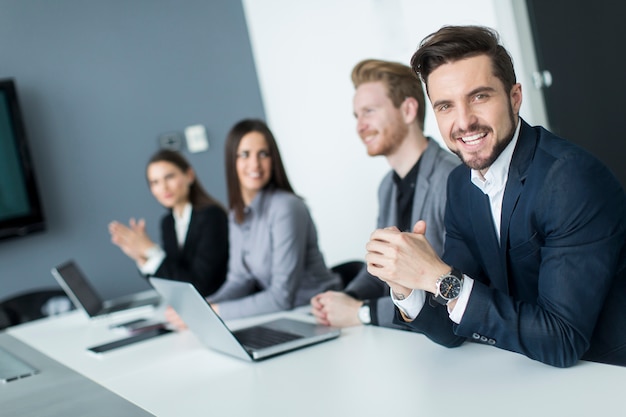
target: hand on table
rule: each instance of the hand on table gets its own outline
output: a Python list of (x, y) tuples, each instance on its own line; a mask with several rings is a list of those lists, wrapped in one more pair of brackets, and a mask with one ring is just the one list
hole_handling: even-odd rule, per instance
[(363, 302), (356, 299), (342, 292), (334, 291), (327, 291), (313, 297), (311, 300), (312, 313), (315, 317), (318, 323), (329, 326), (342, 327), (346, 327), (360, 325), (361, 323), (358, 317), (358, 309), (362, 306)]

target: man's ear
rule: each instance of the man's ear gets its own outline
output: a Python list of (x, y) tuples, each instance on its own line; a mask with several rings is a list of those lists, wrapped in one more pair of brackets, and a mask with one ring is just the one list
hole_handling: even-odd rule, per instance
[(512, 86), (510, 94), (510, 98), (512, 110), (513, 114), (518, 114), (521, 107), (522, 101), (522, 88), (520, 82)]
[(416, 118), (418, 113), (419, 105), (417, 101), (414, 97), (406, 97), (400, 106), (404, 119), (407, 124), (414, 122)]

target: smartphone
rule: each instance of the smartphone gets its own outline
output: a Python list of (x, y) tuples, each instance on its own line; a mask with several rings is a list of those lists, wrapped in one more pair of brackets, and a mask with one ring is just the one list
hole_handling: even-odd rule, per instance
[(137, 319), (126, 322), (114, 324), (111, 324), (109, 327), (112, 329), (127, 328), (132, 328), (138, 326), (149, 321), (145, 318), (139, 318), (141, 319)]
[(155, 328), (145, 330), (126, 338), (120, 339), (100, 345), (89, 347), (88, 350), (96, 354), (100, 354), (125, 346), (152, 338), (158, 336), (170, 333), (173, 331), (162, 326)]

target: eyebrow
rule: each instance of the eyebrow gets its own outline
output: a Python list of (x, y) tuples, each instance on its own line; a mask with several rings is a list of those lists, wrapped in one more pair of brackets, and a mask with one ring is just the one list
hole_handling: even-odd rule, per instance
[(484, 92), (495, 92), (496, 90), (495, 88), (488, 86), (480, 86), (471, 91), (467, 94), (467, 97), (470, 97), (479, 93)]
[[(467, 92), (466, 97), (470, 97), (482, 92), (495, 92), (496, 90), (495, 88), (487, 86), (479, 86), (468, 93)], [(433, 103), (432, 106), (434, 108), (440, 106), (444, 104), (448, 104), (452, 102), (453, 101), (445, 99), (443, 100), (439, 100)]]

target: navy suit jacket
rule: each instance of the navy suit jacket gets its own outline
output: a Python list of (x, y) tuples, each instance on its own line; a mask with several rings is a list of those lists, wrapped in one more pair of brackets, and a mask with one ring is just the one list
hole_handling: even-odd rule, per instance
[(188, 230), (183, 247), (179, 248), (176, 235), (174, 219), (171, 213), (163, 217), (161, 224), (161, 234), (163, 247), (166, 257), (154, 275), (159, 277), (192, 283), (203, 296), (207, 296), (215, 292), (224, 283), (227, 271), (229, 251), (228, 226), (227, 213), (218, 206), (213, 205), (197, 209), (193, 209)]
[(539, 127), (532, 127), (522, 121), (520, 134), (512, 159), (502, 205), (500, 245), (493, 224), (488, 197), (470, 182), (470, 169), (462, 165), (449, 176), (445, 224), (446, 228), (444, 260), (475, 280), (466, 310), (460, 324), (456, 325), (449, 319), (446, 308), (429, 300), (415, 320), (407, 325), (446, 346), (458, 346), (467, 338), (519, 353), (548, 364), (562, 367), (574, 365), (579, 359), (626, 365), (626, 197), (617, 179), (598, 161), (585, 151)]

